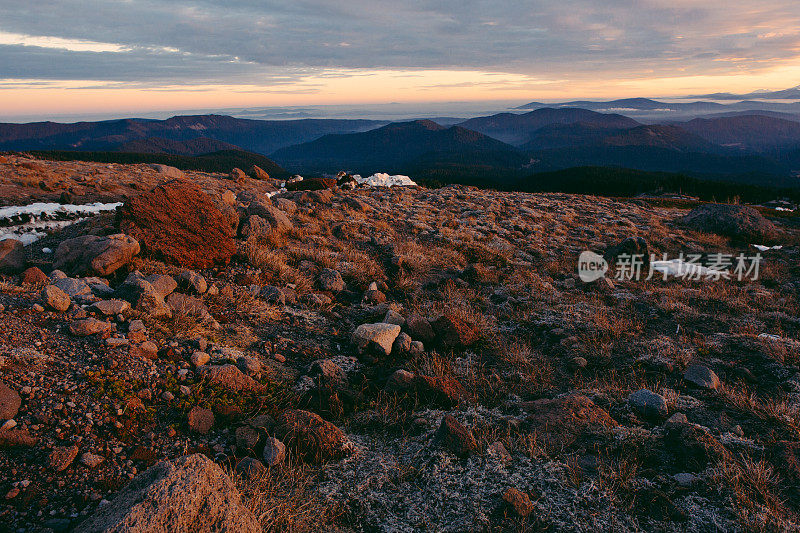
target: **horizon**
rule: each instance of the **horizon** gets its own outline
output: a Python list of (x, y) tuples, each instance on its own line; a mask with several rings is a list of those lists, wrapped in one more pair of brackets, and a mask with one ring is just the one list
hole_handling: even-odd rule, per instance
[(137, 116), (184, 109), (207, 110), (268, 107), (388, 105), (394, 101), (406, 105), (460, 101), (470, 103), (587, 100), (608, 100), (633, 97), (663, 99), (721, 92), (746, 93), (795, 87), (800, 77), (800, 16), (790, 1), (774, 0), (754, 6), (744, 2), (711, 2), (703, 6), (658, 0), (633, 7), (614, 2), (601, 7), (586, 1), (573, 6), (474, 2), (466, 9), (459, 4), (418, 2), (406, 7), (354, 0), (334, 6), (319, 2), (261, 4), (244, 0), (225, 6), (213, 1), (154, 2), (121, 6), (109, 0), (98, 0), (90, 6), (72, 0), (45, 7), (0, 2), (0, 117)]

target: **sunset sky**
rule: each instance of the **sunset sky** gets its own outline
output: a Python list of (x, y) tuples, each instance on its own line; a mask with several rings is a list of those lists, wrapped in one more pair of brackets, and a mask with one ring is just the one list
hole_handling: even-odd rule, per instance
[(481, 100), (530, 100), (596, 99), (635, 96), (663, 97), (714, 92), (747, 92), (759, 89), (782, 89), (800, 84), (800, 10), (795, 0), (716, 0), (492, 1), (457, 0), (426, 1), (341, 0), (337, 2), (251, 0), (69, 0), (37, 2), (0, 0), (0, 116), (96, 112), (126, 114), (135, 111), (265, 106)]

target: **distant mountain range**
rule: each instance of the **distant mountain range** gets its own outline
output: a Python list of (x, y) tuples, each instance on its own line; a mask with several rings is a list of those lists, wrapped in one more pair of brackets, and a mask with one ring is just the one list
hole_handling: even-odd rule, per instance
[(288, 168), (296, 167), (317, 170), (345, 169), (363, 172), (404, 169), (417, 164), (419, 159), (434, 154), (460, 154), (480, 152), (516, 152), (514, 147), (481, 133), (458, 126), (445, 127), (429, 120), (419, 120), (409, 122), (395, 123), (363, 133), (326, 135), (314, 141), (279, 150), (271, 156)]
[(268, 154), (280, 148), (312, 140), (329, 133), (347, 133), (371, 130), (387, 123), (367, 120), (334, 120), (312, 119), (281, 121), (272, 121), (241, 119), (219, 115), (200, 115), (196, 116), (178, 116), (165, 120), (128, 119), (96, 122), (82, 122), (70, 124), (43, 122), (24, 124), (0, 124), (0, 150), (117, 150), (124, 147), (126, 143), (154, 138), (176, 141), (187, 141), (202, 138), (212, 139), (256, 153)]
[(800, 100), (800, 85), (784, 90), (772, 91), (762, 90), (744, 94), (722, 93), (715, 93), (690, 97), (691, 98), (703, 98), (717, 100), (724, 100), (769, 99), (779, 100), (783, 99), (790, 100)]
[[(0, 124), (0, 150), (58, 150), (205, 157), (202, 164), (209, 166), (207, 154), (235, 154), (240, 161), (256, 155), (276, 171), (317, 175), (345, 170), (362, 173), (381, 171), (403, 173), (444, 182), (454, 181), (493, 185), (507, 183), (534, 173), (554, 171), (579, 166), (621, 167), (645, 171), (675, 172), (697, 177), (797, 186), (800, 173), (800, 118), (795, 114), (765, 109), (739, 110), (715, 102), (667, 103), (641, 98), (599, 102), (570, 102), (542, 107), (537, 103), (526, 104), (526, 112), (504, 113), (464, 120), (442, 119), (445, 125), (429, 120), (389, 123), (377, 121), (312, 119), (272, 121), (233, 118), (221, 115), (176, 116), (166, 120), (131, 119), (65, 124), (46, 122), (23, 124)], [(667, 113), (668, 118), (657, 123), (640, 118), (646, 113)], [(97, 155), (98, 159), (119, 160), (121, 156)], [(226, 155), (225, 162), (235, 160)]]

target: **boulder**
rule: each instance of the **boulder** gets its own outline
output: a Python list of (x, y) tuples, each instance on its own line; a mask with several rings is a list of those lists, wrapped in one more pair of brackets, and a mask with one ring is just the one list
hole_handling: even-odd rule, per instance
[(604, 254), (604, 259), (613, 267), (620, 256), (627, 257), (627, 263), (630, 264), (633, 257), (637, 260), (641, 260), (642, 268), (644, 272), (649, 267), (650, 261), (649, 248), (646, 240), (641, 237), (628, 237), (617, 244), (609, 247)]
[(48, 308), (60, 312), (64, 312), (68, 310), (72, 303), (70, 296), (54, 285), (46, 285), (41, 293), (42, 303)]
[(63, 291), (65, 293), (71, 298), (82, 299), (91, 298), (93, 295), (92, 290), (88, 283), (85, 280), (77, 278), (60, 278), (53, 281), (52, 285)]
[(48, 457), (50, 467), (57, 472), (61, 472), (71, 465), (79, 453), (79, 449), (77, 445), (71, 445), (73, 446), (54, 447), (51, 451)]
[(230, 171), (229, 176), (230, 179), (238, 182), (247, 178), (247, 174), (237, 166)]
[(342, 459), (354, 451), (353, 445), (342, 431), (335, 425), (323, 419), (318, 415), (304, 410), (290, 409), (282, 412), (277, 421), (276, 436), (289, 446), (295, 455), (305, 460), (316, 462)]
[(394, 341), (401, 332), (401, 327), (395, 324), (377, 323), (371, 324), (362, 324), (355, 330), (352, 336), (353, 341), (361, 352), (365, 351), (370, 347), (375, 347), (385, 355), (391, 354)]
[(525, 402), (520, 405), (528, 414), (527, 420), (531, 432), (535, 433), (539, 442), (549, 450), (557, 448), (582, 436), (605, 431), (618, 426), (617, 422), (603, 409), (586, 396), (575, 393), (565, 396), (552, 399), (541, 399), (530, 402)]
[(261, 533), (262, 529), (252, 512), (242, 503), (241, 496), (234, 484), (221, 467), (202, 454), (195, 454), (168, 461), (162, 461), (151, 467), (137, 477), (126, 487), (117, 494), (109, 504), (99, 507), (94, 515), (76, 527), (75, 533), (125, 532), (130, 533), (151, 533), (189, 531), (196, 533)]
[(435, 334), (429, 321), (424, 317), (416, 313), (409, 316), (406, 320), (405, 327), (412, 338), (418, 340), (425, 342), (431, 341), (435, 338)]
[(286, 447), (283, 442), (273, 437), (268, 437), (266, 440), (262, 456), (266, 466), (274, 466), (278, 465), (284, 461), (286, 457)]
[(0, 382), (0, 420), (6, 420), (13, 419), (17, 414), (21, 405), (21, 397), (17, 392), (6, 385), (2, 382)]
[(266, 236), (270, 234), (272, 230), (272, 228), (268, 222), (263, 218), (257, 215), (249, 215), (242, 225), (239, 231), (241, 237), (245, 239), (251, 238), (258, 239)]
[(511, 487), (503, 491), (502, 498), (506, 505), (506, 507), (516, 515), (524, 518), (530, 515), (534, 508), (535, 507), (530, 498), (529, 495), (513, 487)]
[(208, 288), (207, 282), (203, 276), (194, 271), (186, 270), (179, 275), (177, 281), (180, 287), (190, 292), (198, 294), (202, 294), (206, 292)]
[(119, 209), (120, 225), (121, 229), (139, 241), (145, 251), (152, 257), (189, 268), (205, 268), (215, 264), (227, 264), (236, 252), (235, 233), (227, 216), (220, 210), (215, 201), (195, 184), (184, 180), (173, 180), (158, 186), (150, 192), (140, 194), (130, 199)]
[(73, 275), (93, 275), (106, 276), (111, 274), (131, 261), (133, 257), (140, 252), (140, 245), (133, 237), (123, 234), (116, 234), (108, 236), (86, 235), (63, 241), (58, 247), (54, 255), (54, 268), (62, 270)]
[(0, 273), (15, 274), (24, 270), (27, 263), (26, 253), (23, 244), (19, 240), (13, 239), (0, 240)]
[(129, 310), (131, 306), (127, 301), (118, 299), (113, 299), (109, 300), (104, 300), (93, 303), (88, 310), (107, 316), (112, 316), (122, 314)]
[(705, 204), (693, 209), (679, 220), (684, 224), (693, 229), (705, 232), (718, 234), (740, 240), (761, 242), (773, 239), (777, 236), (778, 230), (773, 223), (762, 216), (756, 209), (746, 206), (722, 204)]

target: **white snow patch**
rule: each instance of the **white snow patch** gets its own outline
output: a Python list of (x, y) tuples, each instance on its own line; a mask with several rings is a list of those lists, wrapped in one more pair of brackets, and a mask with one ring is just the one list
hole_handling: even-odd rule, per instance
[(123, 203), (103, 203), (97, 202), (90, 204), (75, 204), (37, 203), (21, 206), (9, 206), (0, 208), (0, 240), (13, 239), (21, 241), (24, 245), (28, 245), (45, 236), (50, 232), (81, 221), (90, 216), (107, 211), (113, 211)]
[(704, 277), (720, 277), (728, 273), (728, 271), (711, 269), (698, 264), (686, 262), (680, 259), (674, 259), (663, 261), (652, 261), (651, 266), (654, 271), (661, 272), (668, 275), (676, 277), (685, 277), (698, 279)]
[(365, 178), (357, 174), (352, 176), (358, 184), (374, 187), (410, 186), (414, 186), (418, 185), (409, 177), (404, 175), (390, 175), (386, 173), (377, 173)]

